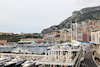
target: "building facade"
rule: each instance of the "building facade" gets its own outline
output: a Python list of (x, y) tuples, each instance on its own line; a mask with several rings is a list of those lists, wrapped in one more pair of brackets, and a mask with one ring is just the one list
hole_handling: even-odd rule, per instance
[(7, 40), (0, 40), (0, 44), (7, 44)]
[(94, 49), (93, 54), (95, 59), (98, 64), (100, 65), (100, 31), (96, 31), (98, 32), (92, 32), (91, 35), (91, 43), (93, 43), (94, 48), (93, 51)]
[(65, 31), (60, 31), (60, 41), (66, 41), (67, 39), (67, 32)]
[(90, 39), (91, 37), (89, 33), (87, 32), (88, 33), (83, 33), (83, 40), (84, 42), (88, 42), (92, 39)]

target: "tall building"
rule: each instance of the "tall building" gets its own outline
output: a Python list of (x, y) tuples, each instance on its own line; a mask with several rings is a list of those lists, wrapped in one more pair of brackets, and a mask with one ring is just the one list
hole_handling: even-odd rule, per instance
[(56, 42), (60, 42), (60, 35), (55, 35), (54, 40)]
[(90, 37), (91, 37), (89, 33), (87, 32), (85, 33), (83, 33), (83, 41), (85, 42), (89, 42), (90, 41)]
[(94, 49), (93, 48), (94, 52), (93, 50), (93, 55), (97, 63), (100, 64), (100, 31), (96, 31), (98, 32), (92, 32), (91, 35), (91, 43), (93, 43)]
[(66, 41), (67, 39), (67, 32), (62, 30), (60, 32), (60, 41)]

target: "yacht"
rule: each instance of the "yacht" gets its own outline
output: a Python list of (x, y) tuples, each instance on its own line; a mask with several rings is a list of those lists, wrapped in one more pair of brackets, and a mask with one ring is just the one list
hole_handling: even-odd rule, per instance
[(50, 44), (48, 42), (44, 44), (46, 47), (50, 46)]
[(10, 57), (6, 57), (3, 55), (1, 55), (0, 61), (4, 62), (9, 61), (12, 59)]
[(35, 46), (35, 42), (33, 41), (19, 41), (18, 44), (22, 46)]
[(0, 62), (0, 67), (3, 67), (6, 61), (7, 62), (11, 60), (11, 58), (10, 57), (6, 57), (3, 55), (1, 55)]
[(51, 45), (47, 42), (48, 43), (41, 43), (36, 46), (40, 47), (47, 47)]
[(25, 53), (29, 54), (33, 53), (25, 49), (20, 48), (22, 47), (17, 47), (16, 49), (11, 52), (14, 53), (20, 53), (27, 54)]
[(5, 63), (4, 67), (12, 67), (13, 65), (13, 67), (17, 65), (18, 65), (19, 62), (23, 62), (26, 61), (18, 56), (15, 57), (15, 58), (10, 61)]
[(72, 41), (72, 43), (61, 44), (54, 46), (50, 47), (50, 51), (49, 49), (47, 54), (45, 51), (45, 57), (37, 61), (36, 60), (36, 65), (41, 65), (37, 67), (45, 67), (43, 66), (49, 67), (56, 66), (54, 67), (59, 66), (66, 66), (64, 67), (68, 66), (73, 67), (78, 67), (80, 65), (80, 61), (82, 54), (82, 52), (81, 43), (77, 41)]
[(43, 47), (44, 45), (44, 43), (41, 43), (36, 46), (40, 47)]
[(36, 64), (35, 63), (32, 59), (29, 60), (28, 58), (28, 60), (24, 62), (21, 66), (24, 67), (32, 67)]
[(3, 67), (4, 63), (3, 61), (0, 61), (0, 67)]
[(0, 48), (13, 48), (17, 47), (17, 44), (0, 44)]

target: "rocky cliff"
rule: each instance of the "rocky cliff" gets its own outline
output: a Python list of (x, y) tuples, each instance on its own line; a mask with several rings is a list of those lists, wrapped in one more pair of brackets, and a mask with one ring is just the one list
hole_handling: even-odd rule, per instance
[(92, 7), (84, 8), (79, 11), (75, 11), (71, 14), (73, 15), (69, 17), (62, 22), (58, 25), (51, 26), (50, 28), (45, 29), (40, 33), (45, 34), (46, 34), (51, 32), (55, 30), (58, 30), (64, 28), (70, 28), (70, 21), (75, 21), (77, 19), (79, 22), (84, 21), (87, 19), (94, 19), (99, 20), (100, 18), (100, 6), (95, 6), (97, 7)]

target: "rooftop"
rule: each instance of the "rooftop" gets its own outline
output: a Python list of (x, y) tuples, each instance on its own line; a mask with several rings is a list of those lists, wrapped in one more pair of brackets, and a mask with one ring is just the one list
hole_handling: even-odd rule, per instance
[[(50, 49), (46, 54), (45, 52), (45, 57), (40, 60), (37, 61), (36, 64), (42, 64), (49, 65), (47, 64), (52, 65), (65, 65), (69, 66), (74, 65), (78, 57), (81, 52), (81, 48), (80, 45), (81, 43), (74, 41), (71, 43), (67, 43), (69, 42), (65, 43), (59, 44), (55, 46), (50, 47)], [(73, 45), (76, 44), (78, 45)]]

